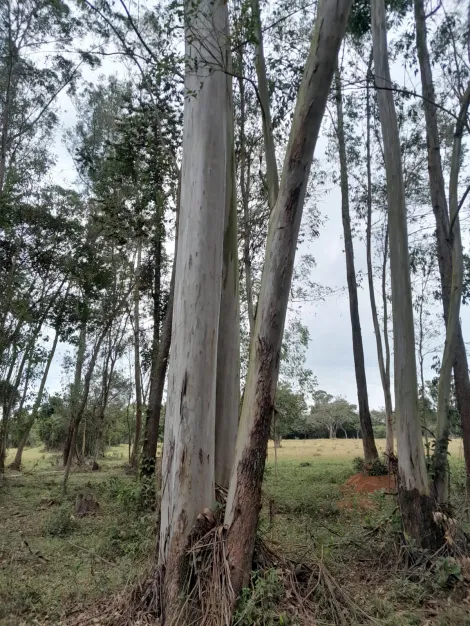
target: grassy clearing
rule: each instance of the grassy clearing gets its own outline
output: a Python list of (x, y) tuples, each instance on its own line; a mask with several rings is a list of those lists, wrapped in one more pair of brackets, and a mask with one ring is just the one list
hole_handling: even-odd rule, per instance
[[(44, 454), (39, 448), (25, 451), (24, 474), (9, 473), (0, 488), (0, 625), (5, 626), (47, 624), (57, 626), (101, 599), (109, 597), (140, 576), (152, 557), (155, 543), (155, 522), (153, 514), (139, 510), (140, 490), (134, 478), (126, 474), (127, 446), (110, 449), (100, 472), (92, 472), (82, 466), (71, 474), (69, 496), (63, 501), (60, 497), (61, 470), (54, 455)], [(306, 561), (319, 560), (352, 601), (342, 625), (369, 623), (364, 616), (368, 615), (384, 626), (470, 626), (470, 604), (467, 587), (462, 583), (447, 586), (439, 584), (439, 571), (406, 570), (396, 554), (400, 522), (394, 497), (378, 493), (369, 496), (370, 506), (364, 507), (364, 498), (344, 494), (343, 483), (353, 472), (352, 459), (361, 454), (361, 442), (356, 440), (285, 441), (278, 451), (277, 476), (271, 447), (266, 471), (260, 532), (282, 555)], [(239, 612), (239, 626), (294, 624), (276, 612), (276, 600), (280, 592), (275, 571), (256, 583), (256, 592)], [(457, 507), (462, 504), (463, 472), (459, 442), (451, 442), (452, 473)], [(99, 512), (96, 516), (74, 519), (74, 503), (78, 493), (90, 493), (99, 502)], [(328, 626), (342, 623), (332, 619), (332, 607), (318, 594), (315, 626)], [(460, 522), (470, 531), (465, 517)], [(346, 497), (349, 506), (341, 506)]]

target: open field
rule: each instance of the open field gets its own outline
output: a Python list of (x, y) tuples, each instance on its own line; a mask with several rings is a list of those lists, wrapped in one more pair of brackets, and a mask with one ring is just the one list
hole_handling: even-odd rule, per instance
[[(314, 439), (310, 440), (282, 440), (282, 448), (278, 448), (278, 461), (298, 459), (303, 460), (311, 457), (317, 459), (339, 459), (350, 460), (363, 454), (362, 443), (361, 439)], [(463, 460), (463, 454), (462, 441), (458, 439), (450, 441), (449, 450), (451, 457), (455, 460)], [(379, 452), (383, 453), (385, 450), (385, 439), (376, 439), (376, 444)], [(274, 451), (273, 442), (270, 440), (268, 449), (269, 459), (274, 460)]]
[[(285, 441), (279, 450), (277, 476), (274, 469), (274, 452), (271, 444), (265, 478), (260, 533), (279, 554), (307, 562), (321, 562), (340, 589), (347, 594), (338, 614), (321, 584), (315, 593), (316, 614), (311, 626), (382, 624), (386, 626), (470, 626), (470, 597), (465, 582), (441, 584), (438, 572), (433, 569), (406, 567), (400, 557), (399, 538), (400, 522), (394, 497), (380, 492), (364, 498), (345, 490), (344, 483), (354, 472), (351, 460), (362, 453), (361, 442), (356, 440)], [(156, 526), (155, 514), (140, 507), (141, 488), (134, 478), (126, 473), (127, 446), (111, 448), (98, 473), (83, 466), (71, 474), (69, 495), (63, 500), (60, 495), (61, 470), (55, 455), (45, 454), (38, 448), (26, 450), (23, 474), (8, 472), (0, 490), (0, 626), (65, 625), (96, 602), (109, 598), (142, 576), (154, 555)], [(239, 610), (237, 626), (298, 624), (279, 614), (276, 607), (280, 599), (274, 571), (272, 579), (254, 584), (252, 598)], [(453, 485), (457, 509), (462, 503), (464, 478), (459, 441), (451, 443)], [(77, 519), (74, 514), (74, 504), (78, 493), (91, 493), (100, 505), (97, 515)], [(466, 517), (461, 516), (461, 524), (470, 532)], [(98, 620), (94, 626), (111, 624)]]

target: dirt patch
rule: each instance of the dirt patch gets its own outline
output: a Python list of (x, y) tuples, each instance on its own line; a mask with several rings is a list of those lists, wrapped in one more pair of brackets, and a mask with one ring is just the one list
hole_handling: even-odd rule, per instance
[(383, 489), (387, 492), (395, 493), (396, 489), (396, 483), (395, 476), (391, 475), (379, 476), (369, 476), (360, 472), (350, 477), (345, 484), (346, 487), (353, 487), (357, 492), (372, 493)]
[(341, 489), (343, 497), (337, 504), (340, 509), (347, 510), (357, 508), (365, 510), (369, 510), (374, 508), (378, 505), (368, 496), (378, 491), (383, 490), (387, 493), (396, 494), (396, 481), (395, 476), (369, 476), (360, 472), (350, 477), (346, 482)]

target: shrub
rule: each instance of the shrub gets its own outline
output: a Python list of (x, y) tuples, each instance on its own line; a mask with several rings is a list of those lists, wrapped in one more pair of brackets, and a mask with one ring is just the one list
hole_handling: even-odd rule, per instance
[(74, 532), (78, 525), (77, 521), (71, 513), (68, 504), (62, 504), (56, 511), (52, 512), (46, 523), (44, 530), (46, 535), (61, 537), (68, 536)]
[(128, 511), (137, 510), (143, 502), (142, 491), (142, 484), (113, 476), (111, 477), (104, 483), (102, 488), (109, 494), (109, 496), (118, 501), (122, 505), (122, 509)]
[(251, 582), (251, 586), (244, 588), (238, 603), (234, 617), (234, 623), (240, 626), (253, 626), (253, 624), (257, 624), (265, 626), (286, 625), (292, 623), (285, 614), (276, 610), (276, 606), (286, 593), (281, 580), (279, 573), (276, 569), (269, 569), (263, 573), (253, 572)]
[(376, 459), (371, 462), (367, 462), (361, 457), (357, 457), (353, 459), (353, 466), (356, 472), (363, 472), (370, 476), (382, 476), (388, 474), (388, 469), (386, 464), (380, 459)]

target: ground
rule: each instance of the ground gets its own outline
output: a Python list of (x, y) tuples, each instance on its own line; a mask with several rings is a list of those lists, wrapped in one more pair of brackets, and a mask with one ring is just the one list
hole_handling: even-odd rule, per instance
[[(313, 594), (315, 610), (311, 623), (319, 626), (359, 624), (381, 624), (388, 626), (470, 626), (470, 613), (466, 561), (453, 561), (443, 556), (428, 568), (406, 565), (398, 539), (400, 523), (394, 495), (386, 495), (387, 487), (369, 495), (355, 490), (355, 480), (346, 483), (355, 473), (352, 460), (363, 452), (359, 440), (283, 441), (274, 463), (274, 450), (270, 447), (264, 487), (260, 533), (274, 550), (286, 557), (318, 564), (323, 574)], [(37, 448), (25, 450), (23, 473), (8, 472), (0, 488), (0, 626), (44, 624), (56, 626), (70, 623), (75, 615), (97, 602), (112, 596), (141, 577), (154, 553), (155, 516), (140, 507), (142, 493), (134, 477), (126, 473), (127, 446), (110, 448), (97, 473), (84, 466), (71, 474), (69, 494), (64, 500), (60, 496), (60, 456), (47, 454)], [(280, 593), (277, 570), (273, 569), (269, 576), (254, 581), (249, 597), (244, 598), (237, 614), (237, 626), (296, 624), (277, 609)], [(450, 447), (453, 489), (460, 514), (464, 501), (464, 477), (461, 443), (453, 440)], [(73, 514), (78, 493), (91, 494), (100, 505), (96, 514), (79, 518)], [(461, 515), (460, 524), (470, 533), (466, 518)], [(412, 548), (407, 548), (410, 563), (415, 561)], [(322, 587), (337, 589), (328, 596)]]

